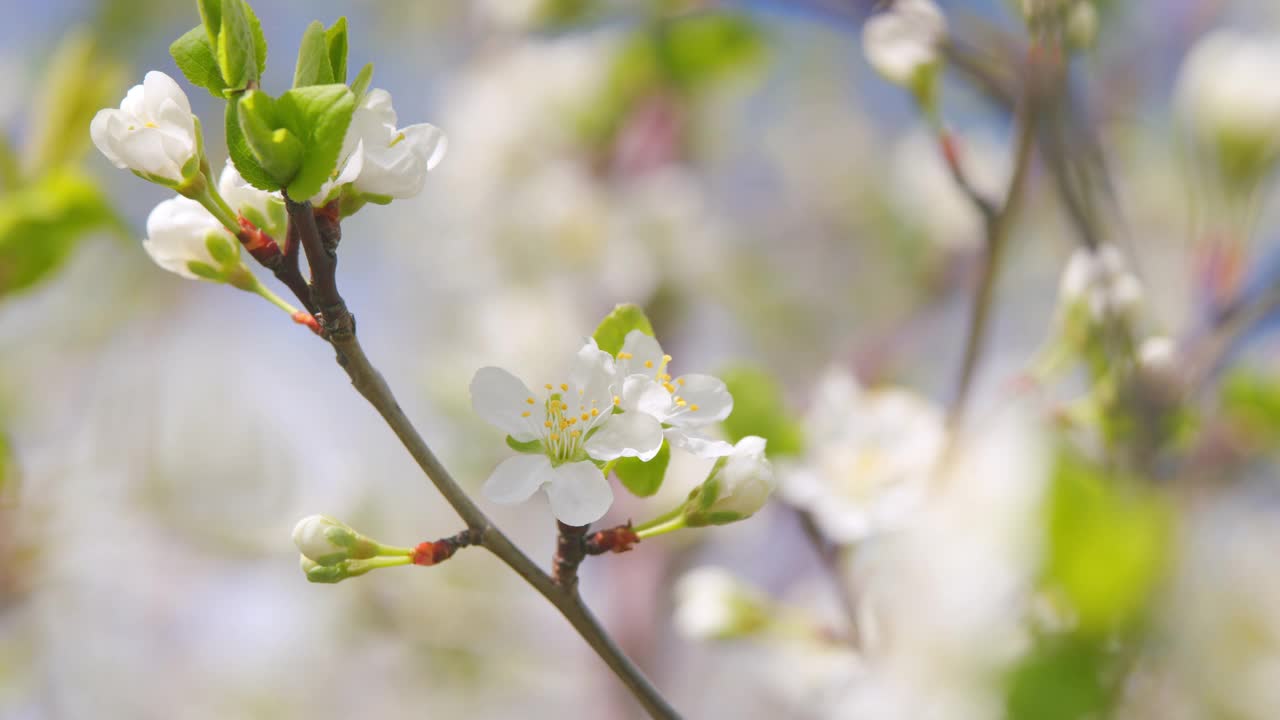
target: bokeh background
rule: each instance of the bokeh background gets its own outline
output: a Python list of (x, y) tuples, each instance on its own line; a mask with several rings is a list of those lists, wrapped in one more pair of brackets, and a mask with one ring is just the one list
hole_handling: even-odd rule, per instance
[[(153, 0), (3, 2), (0, 10), (0, 117), (10, 149), (5, 167), (31, 168), (40, 143), (62, 148), (105, 197), (109, 213), (88, 200), (63, 261), (38, 283), (0, 299), (0, 431), (7, 458), (0, 488), (0, 718), (438, 718), (637, 717), (633, 702), (555, 611), (490, 555), (474, 549), (437, 568), (389, 570), (331, 587), (305, 583), (289, 533), (298, 517), (322, 511), (399, 546), (448, 535), (462, 527), (333, 362), (330, 349), (252, 296), (158, 271), (139, 246), (148, 210), (168, 195), (89, 154), (87, 120), (98, 106), (113, 106), (147, 68), (177, 75), (166, 46), (198, 21), (194, 3)], [(981, 218), (956, 189), (908, 94), (880, 80), (862, 57), (859, 29), (872, 4), (858, 0), (590, 1), (540, 0), (261, 2), (255, 2), (270, 48), (265, 86), (286, 88), (304, 24), (349, 17), (352, 67), (374, 62), (374, 85), (392, 92), (402, 124), (429, 121), (448, 133), (451, 149), (419, 198), (367, 209), (344, 224), (340, 277), (366, 346), (435, 450), (473, 492), (507, 448), (470, 410), (466, 385), (480, 365), (506, 366), (534, 383), (559, 376), (567, 356), (616, 302), (643, 304), (680, 370), (716, 372), (745, 364), (773, 375), (796, 413), (806, 409), (818, 377), (831, 366), (855, 372), (864, 384), (900, 383), (942, 403), (952, 394), (982, 242)], [(849, 658), (823, 649), (698, 642), (673, 630), (671, 585), (689, 567), (724, 565), (766, 593), (822, 618), (838, 614), (835, 598), (793, 512), (779, 505), (731, 528), (675, 534), (584, 566), (583, 593), (621, 643), (688, 717), (846, 717), (823, 703)], [(1107, 157), (1118, 208), (1110, 221), (1147, 287), (1144, 327), (1177, 336), (1197, 327), (1209, 284), (1193, 180), (1172, 106), (1179, 65), (1196, 38), (1217, 25), (1280, 33), (1280, 6), (1269, 0), (1157, 0), (1107, 5), (1095, 49), (1072, 62), (1073, 82)], [(993, 329), (974, 395), (975, 424), (1002, 401), (1044, 341), (1057, 304), (1058, 277), (1077, 240), (1037, 162), (999, 286)], [(998, 194), (1009, 177), (1010, 117), (959, 74), (947, 75), (943, 102), (977, 186)], [(1275, 469), (1261, 459), (1205, 514), (1221, 553), (1277, 558)], [(1223, 715), (1191, 698), (1141, 718), (1276, 717), (1280, 712), (1280, 603), (1241, 631), (1259, 653), (1236, 669), (1254, 678), (1253, 694)], [(52, 122), (40, 110), (58, 47), (91, 43), (73, 66), (94, 80), (81, 136), (40, 140)], [(957, 34), (980, 44), (1024, 32), (1010, 4), (940, 0)], [(542, 499), (520, 507), (483, 506), (535, 559), (550, 558), (555, 533)], [(704, 477), (706, 464), (678, 459), (659, 498), (620, 498), (608, 520), (641, 519), (666, 507)], [(1280, 205), (1273, 188), (1261, 203), (1245, 274), (1264, 278)], [(1274, 375), (1276, 353), (1264, 338), (1252, 346), (1252, 362)], [(222, 111), (204, 91), (188, 89), (196, 113), (210, 118)], [(216, 121), (204, 123), (212, 163), (225, 157)], [(1222, 569), (1191, 584), (1230, 585), (1240, 578)], [(653, 36), (666, 33), (676, 52), (654, 57)], [(1265, 514), (1250, 526), (1228, 511), (1237, 507)]]

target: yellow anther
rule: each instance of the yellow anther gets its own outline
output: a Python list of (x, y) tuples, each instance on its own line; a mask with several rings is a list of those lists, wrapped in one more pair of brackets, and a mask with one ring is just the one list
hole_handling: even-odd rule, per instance
[(531, 413), (530, 411), (526, 411), (522, 412), (522, 417), (530, 417)]
[(647, 368), (653, 368), (654, 366), (653, 361), (651, 360), (646, 360), (643, 365)]
[(552, 433), (549, 437), (551, 441), (555, 442), (560, 440), (560, 436), (556, 433)]
[(657, 379), (664, 381), (670, 381), (672, 377), (670, 374), (665, 373), (661, 373), (657, 375)]
[(633, 355), (628, 352), (620, 352), (616, 355), (618, 359), (627, 360), (632, 359)]
[(684, 378), (680, 378), (676, 380), (676, 383), (681, 386), (685, 385), (685, 381), (686, 382)]
[(527, 404), (531, 405), (535, 404), (535, 402), (534, 398), (530, 397), (529, 396), (526, 400)]
[(690, 410), (695, 412), (699, 410), (699, 406), (696, 404), (691, 404), (689, 407)]
[(687, 405), (687, 401), (686, 401), (682, 399), (677, 399), (676, 402), (677, 405), (683, 407)]
[(586, 421), (590, 419), (591, 415), (588, 413), (583, 412), (580, 418), (582, 421)]
[(568, 385), (563, 383), (560, 386), (560, 387), (562, 391), (567, 392), (568, 390)]
[(575, 430), (571, 432), (571, 437), (573, 438), (577, 438), (581, 436), (581, 431)]
[(667, 364), (672, 360), (672, 356), (665, 354), (664, 354), (662, 358), (662, 362), (664, 366), (665, 365)]
[(590, 412), (590, 417), (595, 417), (599, 415), (599, 410), (595, 408), (593, 408)]
[(615, 395), (612, 401), (614, 405), (619, 405), (620, 403), (621, 398), (619, 396)]
[(544, 425), (546, 428), (550, 428), (554, 426), (553, 425), (552, 421), (548, 420), (544, 421)]
[(663, 383), (663, 387), (670, 393), (674, 393), (675, 389), (675, 386), (669, 383)]
[(544, 385), (545, 389), (549, 390), (553, 390), (553, 385), (549, 383)]

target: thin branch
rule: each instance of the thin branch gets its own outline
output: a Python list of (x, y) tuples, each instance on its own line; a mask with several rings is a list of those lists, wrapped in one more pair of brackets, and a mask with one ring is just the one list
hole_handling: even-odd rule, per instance
[(975, 200), (975, 204), (986, 220), (983, 256), (977, 288), (972, 306), (956, 393), (948, 414), (948, 425), (953, 427), (961, 420), (971, 392), (975, 372), (986, 338), (994, 296), (996, 281), (1014, 216), (1019, 208), (1024, 194), (1032, 155), (1038, 114), (1037, 99), (1029, 92), (1020, 105), (1013, 172), (1006, 194), (998, 211), (991, 212), (988, 206)]
[(652, 718), (675, 719), (680, 717), (658, 691), (616, 644), (585, 605), (574, 588), (560, 586), (510, 541), (475, 504), (456, 482), (423, 439), (401, 408), (383, 377), (371, 364), (356, 336), (354, 319), (347, 310), (335, 283), (336, 257), (325, 249), (310, 203), (297, 203), (285, 197), (290, 219), (298, 228), (300, 242), (312, 270), (311, 293), (320, 311), (326, 338), (335, 350), (337, 362), (346, 372), (355, 388), (383, 418), (431, 482), (466, 524), (472, 539), (478, 534), (481, 545), (501, 560), (556, 607), (630, 691)]
[(843, 574), (838, 566), (838, 549), (828, 543), (815, 521), (811, 513), (797, 508), (796, 512), (805, 535), (826, 572), (824, 573), (830, 582), (832, 590), (846, 617), (848, 625), (848, 642), (856, 647), (860, 644), (861, 638), (857, 600), (852, 589), (845, 584)]

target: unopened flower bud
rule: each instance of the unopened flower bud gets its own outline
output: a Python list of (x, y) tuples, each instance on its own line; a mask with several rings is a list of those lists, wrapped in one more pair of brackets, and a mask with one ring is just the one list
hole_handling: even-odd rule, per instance
[(103, 109), (96, 114), (90, 125), (91, 138), (99, 150), (117, 167), (129, 169), (145, 179), (174, 188), (195, 177), (200, 171), (202, 151), (199, 126), (185, 94), (177, 83), (163, 72), (153, 71), (146, 73), (143, 83), (132, 87), (117, 109)]
[(296, 525), (292, 536), (295, 544), (304, 557), (321, 566), (334, 566), (347, 560), (372, 558), (382, 554), (382, 545), (365, 537), (340, 521), (324, 515), (313, 515), (300, 520)]
[(1069, 313), (1076, 308), (1084, 308), (1094, 321), (1102, 320), (1109, 315), (1122, 315), (1133, 311), (1141, 301), (1144, 293), (1141, 283), (1128, 268), (1123, 256), (1115, 246), (1107, 245), (1095, 251), (1084, 248), (1078, 249), (1071, 257), (1061, 279), (1060, 288), (1060, 300)]
[(749, 517), (763, 507), (776, 487), (772, 466), (765, 456), (766, 439), (756, 436), (747, 436), (738, 441), (730, 455), (720, 458), (703, 484), (690, 493), (684, 507), (685, 525), (689, 527), (726, 524)]
[(931, 0), (896, 0), (888, 10), (873, 16), (865, 23), (863, 34), (864, 51), (870, 65), (888, 81), (912, 90), (922, 106), (929, 108), (933, 106), (938, 68), (941, 63), (940, 47), (945, 39), (947, 28), (945, 16)]
[(766, 625), (769, 617), (768, 603), (724, 568), (707, 566), (695, 569), (687, 573), (677, 581), (674, 590), (675, 607), (674, 622), (676, 629), (684, 636), (695, 639), (725, 639), (750, 634)]
[(322, 565), (303, 555), (300, 559), (300, 566), (309, 581), (314, 583), (327, 584), (334, 584), (349, 578), (361, 576), (375, 569), (411, 564), (409, 558), (405, 556), (391, 557), (376, 557), (364, 560), (346, 560), (330, 565)]

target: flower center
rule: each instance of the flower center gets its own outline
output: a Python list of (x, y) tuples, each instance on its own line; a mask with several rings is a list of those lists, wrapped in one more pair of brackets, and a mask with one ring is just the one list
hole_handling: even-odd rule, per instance
[[(603, 412), (609, 412), (608, 408), (602, 410), (596, 400), (588, 402), (582, 399), (585, 392), (583, 388), (575, 388), (580, 403), (572, 405), (564, 399), (574, 394), (567, 383), (556, 385), (546, 383), (547, 397), (543, 404), (543, 422), (535, 429), (542, 438), (548, 455), (556, 464), (581, 459), (586, 432), (590, 430)], [(523, 417), (531, 420), (535, 410), (529, 409), (522, 413)], [(525, 400), (529, 406), (536, 406), (537, 402), (532, 396)]]

